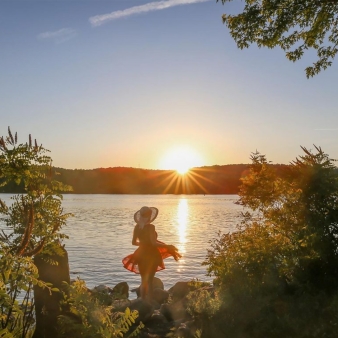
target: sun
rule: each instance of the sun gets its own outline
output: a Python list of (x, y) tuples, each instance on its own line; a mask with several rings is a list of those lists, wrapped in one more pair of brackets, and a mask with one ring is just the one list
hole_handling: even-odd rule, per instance
[(161, 168), (169, 170), (176, 170), (180, 175), (184, 175), (188, 172), (190, 168), (194, 167), (203, 166), (203, 160), (201, 156), (192, 148), (188, 146), (181, 146), (172, 149), (167, 152), (163, 157), (161, 163)]

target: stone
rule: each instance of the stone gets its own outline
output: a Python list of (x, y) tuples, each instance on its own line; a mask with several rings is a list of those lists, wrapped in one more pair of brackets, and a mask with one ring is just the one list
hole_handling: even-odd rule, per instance
[[(158, 288), (164, 290), (164, 285), (161, 279), (156, 277), (154, 277), (153, 284), (153, 290)], [(140, 287), (136, 287), (138, 288), (135, 288), (130, 291), (135, 292), (136, 292), (138, 298), (139, 296), (140, 298)]]
[(159, 310), (161, 305), (162, 304), (159, 304), (156, 300), (152, 299), (151, 300), (147, 300), (152, 306), (154, 311), (155, 310)]
[(190, 314), (187, 312), (186, 307), (186, 301), (185, 299), (181, 299), (177, 301), (169, 304), (162, 304), (160, 310), (161, 313), (166, 317), (168, 321), (179, 321), (177, 320), (183, 321), (190, 320), (191, 318)]
[(152, 315), (149, 321), (153, 325), (160, 325), (168, 322), (167, 318), (162, 314), (161, 313), (159, 310), (155, 310)]
[(94, 292), (107, 293), (111, 291), (111, 289), (105, 285), (104, 284), (100, 284), (100, 285), (94, 287), (92, 291)]
[(135, 322), (139, 323), (141, 321), (144, 323), (151, 318), (153, 311), (153, 306), (148, 302), (139, 298), (130, 301), (130, 307), (129, 305), (130, 310), (137, 310), (139, 315)]
[(190, 282), (186, 282), (180, 281), (182, 282), (177, 282), (174, 286), (169, 289), (169, 293), (173, 296), (174, 299), (180, 299), (184, 297), (191, 291), (195, 289), (191, 284), (190, 286)]
[(124, 312), (128, 306), (130, 309), (131, 301), (128, 299), (117, 299), (112, 301), (112, 304), (111, 304), (114, 310), (115, 311), (120, 312)]
[(175, 332), (178, 337), (183, 338), (194, 338), (194, 336), (191, 331), (184, 322), (177, 328), (176, 332)]
[(156, 277), (154, 277), (153, 284), (153, 289), (159, 288), (160, 289), (164, 290), (164, 285), (161, 279)]
[(125, 299), (129, 297), (129, 286), (127, 282), (121, 282), (117, 284), (116, 284), (114, 288), (110, 291), (111, 294), (114, 299)]
[(159, 288), (155, 288), (153, 291), (152, 295), (153, 301), (154, 299), (157, 303), (161, 304), (166, 303), (169, 297), (169, 292)]

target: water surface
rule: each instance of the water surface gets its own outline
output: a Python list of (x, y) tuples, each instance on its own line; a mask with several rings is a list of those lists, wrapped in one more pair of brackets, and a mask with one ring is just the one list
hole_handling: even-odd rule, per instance
[[(138, 287), (141, 277), (124, 269), (121, 262), (122, 258), (134, 251), (136, 247), (131, 244), (133, 228), (135, 224), (133, 220), (134, 213), (143, 206), (156, 206), (159, 210), (159, 215), (153, 223), (158, 233), (158, 239), (166, 243), (176, 245), (183, 257), (177, 262), (171, 258), (165, 260), (166, 269), (155, 274), (164, 282), (165, 288), (169, 288), (177, 282), (197, 278), (201, 280), (211, 280), (206, 274), (206, 267), (201, 265), (206, 256), (207, 249), (211, 247), (209, 241), (217, 236), (218, 231), (226, 232), (233, 231), (238, 223), (242, 207), (233, 203), (238, 199), (238, 195), (80, 195), (70, 194), (64, 196), (63, 206), (65, 212), (73, 213), (74, 217), (68, 219), (67, 226), (62, 229), (70, 238), (64, 242), (69, 256), (71, 278), (79, 277), (85, 280), (89, 288), (101, 284), (105, 284), (111, 287), (122, 281), (128, 282), (130, 288)], [(9, 203), (10, 194), (0, 194), (0, 198)]]

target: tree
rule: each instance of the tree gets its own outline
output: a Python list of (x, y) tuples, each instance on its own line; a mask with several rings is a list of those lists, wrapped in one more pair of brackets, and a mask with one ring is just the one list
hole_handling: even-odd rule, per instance
[(33, 261), (33, 257), (39, 254), (44, 254), (47, 260), (54, 254), (62, 254), (62, 249), (59, 244), (61, 239), (68, 237), (60, 232), (61, 228), (66, 224), (66, 219), (71, 215), (63, 213), (61, 192), (71, 188), (57, 181), (53, 172), (51, 158), (47, 155), (48, 151), (36, 142), (32, 143), (30, 135), (28, 143), (18, 144), (17, 134), (13, 135), (8, 127), (8, 137), (0, 137), (0, 186), (4, 186), (13, 182), (23, 187), (25, 194), (13, 195), (11, 205), (7, 206), (5, 202), (0, 199), (0, 221), (3, 225), (0, 235), (0, 334), (17, 337), (27, 337), (34, 321), (34, 308), (32, 302), (32, 289), (34, 285), (45, 288), (52, 292), (51, 286), (40, 280), (38, 270)]
[(215, 277), (215, 283), (220, 289), (223, 296), (223, 305), (218, 317), (220, 325), (231, 337), (260, 337), (264, 336), (285, 337), (296, 337), (335, 336), (335, 327), (338, 323), (337, 306), (338, 294), (338, 172), (331, 159), (318, 146), (314, 153), (302, 147), (304, 153), (284, 169), (283, 175), (277, 175), (274, 167), (259, 153), (253, 153), (251, 157), (252, 162), (249, 172), (242, 180), (239, 202), (246, 208), (237, 232), (220, 235), (213, 241), (205, 262), (209, 274)]
[(71, 191), (70, 187), (57, 180), (57, 173), (53, 172), (52, 161), (47, 150), (29, 137), (29, 142), (18, 144), (17, 134), (13, 135), (8, 127), (8, 137), (0, 137), (0, 187), (15, 183), (26, 193), (12, 196), (12, 203), (8, 206), (0, 199), (0, 338), (57, 337), (121, 337), (125, 334), (131, 337), (139, 333), (144, 324), (131, 328), (138, 314), (128, 308), (121, 314), (114, 311), (112, 307), (101, 303), (88, 289), (82, 280), (70, 285), (69, 272), (67, 277), (62, 265), (68, 264), (68, 257), (60, 242), (67, 237), (61, 230), (70, 214), (64, 214), (62, 207), (62, 191)]
[[(245, 0), (245, 6), (243, 12), (236, 15), (223, 14), (223, 21), (230, 30), (230, 33), (240, 49), (247, 48), (252, 44), (256, 43), (258, 47), (263, 47), (274, 48), (278, 46), (284, 50), (288, 59), (294, 62), (302, 58), (305, 51), (312, 49), (316, 51), (318, 59), (313, 64), (305, 69), (307, 78), (312, 77), (331, 65), (334, 58), (338, 50), (338, 1), (334, 0)], [(221, 0), (223, 4), (233, 0)]]

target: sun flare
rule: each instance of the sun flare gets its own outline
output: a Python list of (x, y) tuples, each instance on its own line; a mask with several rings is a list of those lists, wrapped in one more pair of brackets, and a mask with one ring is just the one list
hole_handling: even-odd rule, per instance
[(166, 153), (162, 159), (161, 164), (161, 168), (171, 170), (176, 170), (179, 174), (183, 175), (187, 173), (190, 168), (194, 167), (203, 166), (203, 161), (200, 155), (193, 149), (187, 146), (182, 146), (172, 149)]

